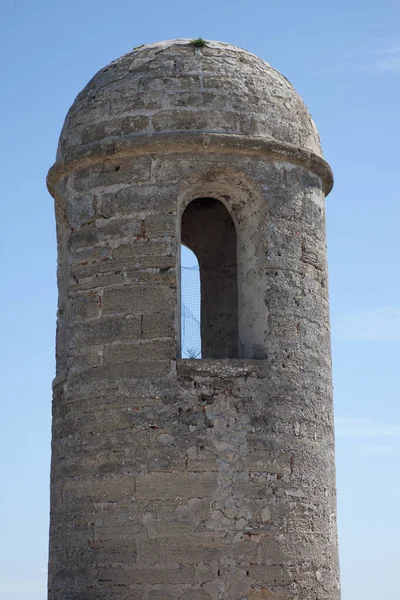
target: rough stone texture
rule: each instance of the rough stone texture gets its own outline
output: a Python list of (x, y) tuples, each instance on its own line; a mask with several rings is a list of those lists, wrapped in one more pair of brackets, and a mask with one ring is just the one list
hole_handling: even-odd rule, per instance
[[(232, 45), (209, 41), (206, 47), (196, 49), (186, 40), (175, 40), (143, 46), (121, 57), (97, 73), (77, 98), (68, 114), (60, 139), (57, 159), (62, 162), (81, 152), (81, 147), (108, 139), (167, 132), (194, 131), (241, 134), (246, 136), (269, 137), (321, 154), (318, 132), (303, 102), (287, 79), (258, 57)], [(143, 160), (143, 171), (150, 162)]]
[[(196, 50), (185, 40), (142, 47), (111, 64), (97, 75), (75, 101), (64, 126), (56, 165), (49, 171), (49, 188), (55, 197), (57, 218), (59, 307), (57, 334), (57, 371), (54, 383), (49, 588), (49, 600), (339, 600), (329, 316), (325, 237), (325, 194), (332, 185), (330, 170), (321, 157), (318, 136), (304, 104), (284, 78), (258, 58), (238, 48), (215, 42)], [(192, 199), (212, 198), (223, 203), (233, 220), (237, 235), (238, 358), (179, 359), (179, 258), (181, 218)]]

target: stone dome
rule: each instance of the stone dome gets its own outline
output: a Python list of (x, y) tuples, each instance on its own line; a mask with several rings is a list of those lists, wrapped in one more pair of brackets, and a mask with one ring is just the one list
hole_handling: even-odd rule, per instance
[(141, 46), (113, 62), (98, 72), (77, 97), (68, 113), (60, 138), (57, 157), (58, 165), (95, 153), (109, 154), (123, 143), (136, 143), (138, 139), (161, 138), (166, 134), (224, 134), (240, 141), (245, 137), (257, 141), (268, 140), (286, 148), (285, 152), (296, 152), (317, 158), (322, 156), (318, 132), (305, 105), (288, 80), (260, 58), (240, 48), (224, 43), (207, 41), (204, 47), (196, 47), (190, 39), (179, 39)]

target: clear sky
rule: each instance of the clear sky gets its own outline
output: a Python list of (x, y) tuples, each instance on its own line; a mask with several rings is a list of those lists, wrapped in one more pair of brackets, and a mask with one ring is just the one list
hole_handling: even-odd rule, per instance
[(319, 128), (326, 157), (335, 172), (336, 185), (328, 200), (328, 231), (337, 441), (338, 507), (343, 600), (372, 600), (398, 597), (398, 573), (400, 557), (400, 410), (399, 397), (400, 301), (399, 297), (400, 207), (400, 4), (398, 0), (285, 0), (229, 0), (175, 1), (93, 0), (0, 0), (1, 91), (0, 95), (2, 195), (1, 231), (2, 291), (0, 298), (1, 344), (0, 501), (0, 599), (5, 600), (44, 600), (46, 583), (51, 386), (54, 370), (54, 343), (56, 308), (56, 248), (53, 204), (45, 186), (45, 173), (54, 161), (57, 139), (66, 113), (76, 95), (98, 69), (139, 44), (180, 37), (212, 39), (233, 43), (261, 56), (288, 77), (305, 100)]

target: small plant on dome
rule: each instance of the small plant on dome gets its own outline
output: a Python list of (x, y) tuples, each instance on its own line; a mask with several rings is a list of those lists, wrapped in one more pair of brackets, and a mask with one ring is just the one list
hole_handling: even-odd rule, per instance
[(196, 48), (202, 48), (206, 46), (206, 41), (201, 38), (197, 38), (190, 41), (190, 45), (191, 45)]

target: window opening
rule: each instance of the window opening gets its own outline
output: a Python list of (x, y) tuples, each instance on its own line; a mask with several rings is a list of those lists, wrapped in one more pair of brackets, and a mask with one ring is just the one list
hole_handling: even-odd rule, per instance
[[(238, 296), (237, 273), (237, 248), (236, 231), (232, 218), (223, 203), (213, 198), (199, 198), (189, 203), (182, 216), (181, 231), (181, 243), (191, 250), (198, 259), (200, 286), (199, 292), (200, 316), (200, 332), (201, 346), (197, 357), (208, 358), (236, 358), (238, 354)], [(189, 273), (182, 268), (181, 273), (181, 326), (184, 320), (185, 332), (188, 326), (187, 299), (190, 293), (187, 287)], [(186, 359), (188, 350), (195, 352), (196, 348), (188, 348), (185, 340), (182, 325), (182, 357)]]
[(201, 358), (200, 308), (200, 277), (198, 260), (193, 252), (183, 245), (181, 247), (181, 354), (182, 358)]

